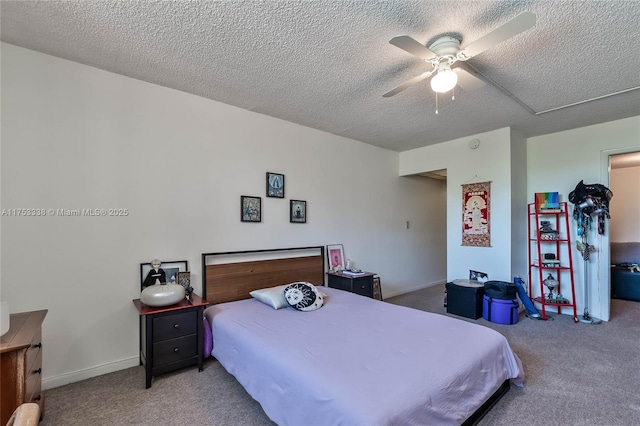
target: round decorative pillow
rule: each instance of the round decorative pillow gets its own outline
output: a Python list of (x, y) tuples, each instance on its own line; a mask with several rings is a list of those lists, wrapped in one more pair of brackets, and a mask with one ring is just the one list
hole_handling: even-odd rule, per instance
[(176, 304), (185, 298), (185, 291), (184, 287), (178, 284), (155, 284), (145, 288), (140, 295), (141, 302), (149, 306), (156, 307), (161, 307)]
[(324, 301), (323, 297), (313, 284), (306, 282), (296, 282), (287, 286), (284, 291), (284, 295), (289, 305), (300, 311), (312, 311), (318, 309), (323, 306)]

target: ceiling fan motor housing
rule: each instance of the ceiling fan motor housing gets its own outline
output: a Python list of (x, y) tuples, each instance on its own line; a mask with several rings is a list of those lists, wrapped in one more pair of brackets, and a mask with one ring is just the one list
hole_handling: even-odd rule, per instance
[(460, 41), (452, 37), (448, 36), (444, 36), (439, 38), (435, 41), (429, 46), (429, 50), (437, 54), (437, 56), (451, 56), (455, 57), (460, 50)]

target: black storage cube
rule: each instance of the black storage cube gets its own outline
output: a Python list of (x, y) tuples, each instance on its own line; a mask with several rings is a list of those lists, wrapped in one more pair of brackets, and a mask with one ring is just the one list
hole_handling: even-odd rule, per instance
[(483, 316), (483, 304), (484, 288), (480, 282), (478, 286), (460, 285), (453, 282), (446, 283), (447, 299), (447, 313), (453, 314), (473, 319), (477, 319)]

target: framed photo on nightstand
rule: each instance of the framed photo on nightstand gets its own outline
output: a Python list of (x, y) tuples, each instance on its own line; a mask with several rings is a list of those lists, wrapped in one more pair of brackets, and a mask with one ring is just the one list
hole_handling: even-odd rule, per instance
[(140, 264), (141, 282), (141, 289), (150, 285), (155, 284), (157, 278), (162, 284), (162, 282), (169, 283), (173, 282), (177, 283), (178, 275), (179, 272), (184, 272), (188, 271), (188, 261), (184, 260), (185, 261), (169, 261), (160, 263), (160, 267), (157, 271), (153, 268), (151, 263), (144, 263)]
[(343, 269), (345, 268), (345, 261), (343, 249), (343, 244), (336, 244), (332, 245), (327, 245), (327, 253), (328, 265), (330, 270)]

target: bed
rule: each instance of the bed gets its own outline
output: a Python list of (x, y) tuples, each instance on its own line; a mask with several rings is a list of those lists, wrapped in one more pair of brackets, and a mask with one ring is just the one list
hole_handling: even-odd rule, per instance
[[(458, 319), (399, 306), (332, 288), (318, 287), (326, 296), (322, 307), (309, 313), (290, 308), (277, 309), (249, 296), (248, 291), (304, 280), (320, 286), (324, 280), (324, 252), (321, 246), (303, 249), (319, 253), (309, 256), (301, 255), (300, 249), (293, 249), (295, 257), (286, 257), (289, 249), (274, 251), (285, 259), (237, 261), (227, 264), (208, 264), (217, 254), (203, 254), (204, 295), (213, 305), (205, 310), (205, 317), (212, 327), (213, 341), (212, 354), (261, 405), (268, 416), (279, 425), (382, 425), (471, 424), (477, 421), (509, 387), (509, 382), (521, 386), (524, 378), (521, 362), (511, 350), (504, 336), (488, 328)], [(229, 296), (240, 283), (244, 293), (238, 301)], [(240, 256), (259, 252), (237, 252)], [(222, 253), (224, 258), (235, 253)]]

